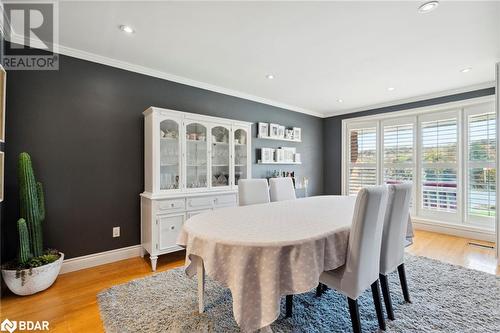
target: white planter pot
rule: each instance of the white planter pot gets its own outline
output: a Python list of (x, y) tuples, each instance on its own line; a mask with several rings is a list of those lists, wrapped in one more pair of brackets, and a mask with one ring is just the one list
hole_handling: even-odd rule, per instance
[(29, 269), (27, 269), (20, 271), (24, 276), (24, 283), (22, 282), (23, 278), (16, 273), (16, 270), (6, 270), (2, 269), (2, 277), (9, 289), (14, 293), (22, 296), (35, 294), (48, 288), (54, 283), (60, 271), (64, 257), (64, 253), (60, 253), (60, 258), (56, 261), (49, 264), (31, 269), (31, 275)]

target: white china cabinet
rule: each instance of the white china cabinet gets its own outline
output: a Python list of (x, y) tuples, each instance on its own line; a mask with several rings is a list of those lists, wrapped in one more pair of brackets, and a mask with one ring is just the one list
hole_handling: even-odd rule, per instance
[(143, 250), (149, 253), (153, 271), (156, 270), (156, 262), (159, 255), (183, 249), (176, 245), (177, 236), (185, 220), (197, 214), (219, 208), (237, 205), (237, 180), (251, 177), (251, 123), (151, 107), (144, 112), (145, 122), (145, 190), (141, 195), (141, 241)]

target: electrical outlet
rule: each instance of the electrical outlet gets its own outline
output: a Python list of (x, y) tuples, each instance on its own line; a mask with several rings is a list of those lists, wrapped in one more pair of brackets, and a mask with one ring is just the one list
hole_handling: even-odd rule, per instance
[(120, 227), (113, 227), (113, 235), (114, 239), (116, 237), (120, 237)]

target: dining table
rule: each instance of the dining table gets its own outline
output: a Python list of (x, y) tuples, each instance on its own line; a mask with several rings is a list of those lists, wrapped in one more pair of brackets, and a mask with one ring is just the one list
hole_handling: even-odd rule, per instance
[[(224, 208), (193, 216), (185, 222), (177, 240), (178, 244), (186, 249), (186, 274), (191, 277), (198, 275), (198, 300), (200, 313), (204, 311), (204, 287), (206, 274), (231, 290), (234, 319), (242, 331), (253, 331), (269, 326), (279, 317), (281, 297), (310, 291), (318, 285), (321, 272), (338, 268), (345, 264), (347, 253), (350, 229), (355, 206), (356, 197), (330, 195), (244, 206)], [(407, 234), (409, 241), (413, 235), (410, 222)]]

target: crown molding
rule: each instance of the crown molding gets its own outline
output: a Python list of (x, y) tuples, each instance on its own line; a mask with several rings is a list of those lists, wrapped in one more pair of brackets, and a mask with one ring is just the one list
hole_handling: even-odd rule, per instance
[(482, 89), (491, 88), (495, 87), (495, 81), (490, 81), (474, 85), (458, 88), (443, 91), (429, 94), (421, 95), (404, 99), (401, 99), (383, 103), (366, 106), (344, 110), (327, 112), (323, 113), (323, 118), (331, 117), (353, 113), (367, 111), (382, 108), (405, 104), (410, 103), (422, 101), (435, 98), (443, 97), (456, 94), (464, 93)]
[[(326, 117), (323, 113), (272, 100), (262, 97), (223, 87), (195, 80), (142, 66), (81, 50), (64, 46), (59, 44), (53, 44), (53, 49), (59, 54), (109, 66), (141, 74), (174, 82), (202, 89), (227, 95), (252, 101), (280, 108), (313, 116), (322, 118)], [(14, 43), (25, 45), (24, 37), (16, 33), (12, 33), (8, 41)], [(38, 48), (40, 43), (34, 40), (32, 44), (30, 39), (30, 44)]]

